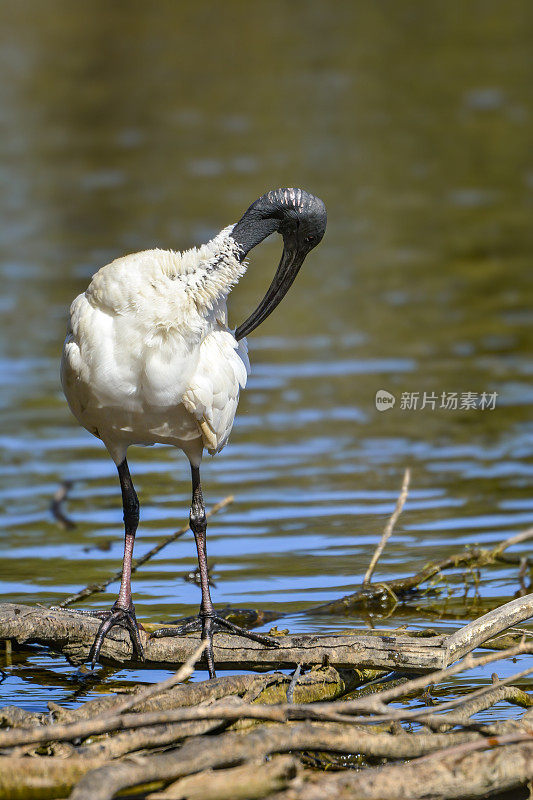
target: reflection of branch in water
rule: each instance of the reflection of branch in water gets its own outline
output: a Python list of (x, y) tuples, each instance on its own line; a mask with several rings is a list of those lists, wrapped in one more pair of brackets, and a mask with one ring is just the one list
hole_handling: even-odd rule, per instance
[(67, 499), (74, 482), (70, 480), (64, 480), (55, 493), (50, 504), (50, 512), (59, 525), (66, 530), (70, 530), (76, 527), (76, 523), (63, 511), (63, 504)]
[(529, 592), (530, 592), (533, 587), (533, 583), (530, 579), (529, 585), (526, 585), (525, 579), (530, 565), (528, 560), (524, 555), (520, 562), (520, 566), (518, 574), (518, 578), (520, 586), (520, 588), (517, 593), (517, 596), (523, 596)]
[[(183, 579), (185, 581), (193, 584), (200, 588), (201, 588), (200, 568), (196, 567), (197, 568), (184, 574)], [(211, 563), (208, 567), (208, 571), (209, 583), (211, 588), (216, 588), (217, 585), (212, 577), (212, 573), (216, 567), (216, 563)]]

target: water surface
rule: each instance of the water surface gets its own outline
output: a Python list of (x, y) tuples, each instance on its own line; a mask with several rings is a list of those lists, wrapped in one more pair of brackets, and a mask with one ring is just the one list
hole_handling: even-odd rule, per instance
[[(61, 394), (57, 371), (69, 304), (97, 268), (123, 253), (156, 246), (180, 249), (205, 240), (238, 217), (255, 198), (271, 187), (300, 184), (324, 198), (329, 212), (328, 232), (280, 308), (250, 339), (252, 373), (228, 448), (203, 466), (204, 494), (209, 505), (232, 493), (235, 502), (208, 527), (215, 604), (284, 612), (291, 631), (341, 630), (348, 625), (409, 625), (454, 630), (463, 620), (512, 597), (519, 587), (515, 567), (491, 568), (465, 596), (463, 577), (450, 581), (451, 600), (428, 598), (385, 619), (317, 617), (309, 609), (357, 588), (399, 491), (405, 467), (413, 469), (408, 505), (379, 563), (376, 578), (400, 577), (468, 545), (494, 543), (533, 523), (531, 297), (533, 175), (532, 10), (528, 3), (443, 4), (439, 3), (354, 3), (332, 6), (318, 2), (258, 5), (196, 3), (92, 4), (90, 9), (55, 0), (4, 5), (0, 12), (0, 179), (1, 360), (0, 593), (2, 601), (53, 603), (116, 570), (122, 555), (121, 507), (115, 467), (98, 441), (76, 425)], [(140, 555), (187, 520), (190, 487), (186, 459), (171, 448), (132, 449), (129, 459), (143, 508), (136, 552)], [(147, 564), (133, 581), (138, 617), (157, 622), (196, 612), (200, 590), (184, 579), (195, 566), (195, 548), (190, 533)], [(0, 686), (1, 700), (41, 711), (49, 700), (80, 702), (77, 674), (63, 659), (38, 651), (15, 654)], [(277, 240), (253, 252), (248, 273), (230, 299), (232, 324), (243, 321), (270, 282), (281, 248)], [(78, 526), (66, 532), (49, 515), (50, 498), (65, 477), (76, 482), (67, 508)], [(441, 409), (441, 397), (453, 393), (496, 394), (495, 409)], [(109, 677), (110, 684), (163, 677), (161, 672), (123, 670)], [(374, 397), (382, 388), (397, 397), (393, 410), (379, 412)], [(116, 583), (89, 602), (94, 608), (109, 608), (117, 591)], [(420, 393), (417, 410), (402, 409), (402, 394)]]

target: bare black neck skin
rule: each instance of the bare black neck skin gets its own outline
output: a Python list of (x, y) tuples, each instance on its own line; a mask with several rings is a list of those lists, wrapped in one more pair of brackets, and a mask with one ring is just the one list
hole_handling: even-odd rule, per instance
[[(272, 217), (267, 217), (263, 216), (261, 211), (251, 206), (235, 226), (230, 235), (240, 247), (239, 260), (242, 262), (250, 250), (259, 244), (267, 237), (271, 234), (278, 231), (281, 223), (281, 219)], [(264, 213), (269, 213), (265, 209)]]

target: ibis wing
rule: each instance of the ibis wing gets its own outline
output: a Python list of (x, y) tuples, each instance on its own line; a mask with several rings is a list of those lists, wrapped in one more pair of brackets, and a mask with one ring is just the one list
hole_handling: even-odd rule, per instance
[(221, 450), (226, 443), (231, 431), (238, 403), (240, 389), (245, 387), (249, 368), (246, 341), (237, 342), (228, 330), (217, 329), (211, 332), (203, 341), (200, 347), (200, 355), (197, 367), (182, 401), (189, 412), (195, 416), (206, 448), (213, 455)]

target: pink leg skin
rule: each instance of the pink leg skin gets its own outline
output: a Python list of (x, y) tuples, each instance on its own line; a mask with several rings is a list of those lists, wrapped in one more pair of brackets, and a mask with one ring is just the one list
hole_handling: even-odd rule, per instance
[(131, 572), (132, 560), (135, 537), (135, 533), (125, 533), (125, 542), (123, 563), (121, 583), (116, 605), (120, 608), (127, 610), (132, 606), (131, 577)]
[(125, 542), (122, 575), (120, 589), (116, 602), (101, 624), (89, 655), (93, 669), (97, 661), (104, 639), (112, 628), (118, 626), (123, 627), (129, 632), (135, 657), (141, 661), (145, 658), (132, 600), (131, 585), (131, 573), (132, 559), (135, 537), (139, 519), (139, 502), (134, 488), (126, 459), (122, 463), (118, 465), (118, 470), (121, 487), (124, 513), (125, 535)]
[(216, 630), (227, 630), (231, 632), (270, 647), (280, 646), (273, 638), (246, 630), (217, 615), (213, 607), (210, 594), (206, 542), (206, 536), (207, 524), (200, 480), (199, 467), (191, 463), (192, 487), (192, 500), (190, 514), (190, 527), (194, 535), (197, 548), (202, 596), (201, 604), (197, 623), (187, 623), (177, 628), (162, 628), (152, 633), (150, 638), (161, 638), (165, 636), (180, 636), (200, 628), (202, 640), (206, 640), (208, 644), (205, 654), (205, 658), (210, 678), (216, 677), (213, 647), (213, 635)]

